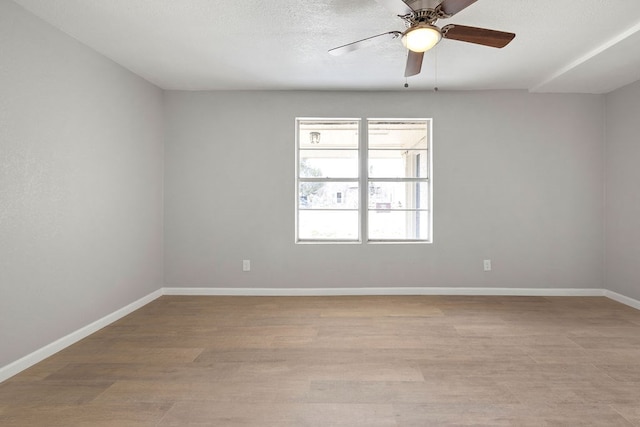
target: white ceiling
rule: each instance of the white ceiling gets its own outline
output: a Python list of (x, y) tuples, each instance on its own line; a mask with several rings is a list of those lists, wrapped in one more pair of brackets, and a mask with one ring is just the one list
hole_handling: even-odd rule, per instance
[[(335, 90), (394, 90), (403, 88), (406, 53), (398, 38), (338, 57), (328, 55), (327, 49), (384, 32), (404, 29), (403, 22), (375, 0), (275, 0), (259, 1), (219, 0), (13, 0), (31, 12), (99, 52), (164, 89), (201, 90), (264, 89)], [(640, 79), (640, 0), (480, 0), (450, 19), (439, 21), (440, 26), (450, 23), (488, 28), (517, 33), (515, 40), (502, 50), (444, 39), (434, 50), (426, 54), (421, 75), (407, 79), (411, 89), (431, 89), (436, 86), (445, 90), (524, 89), (536, 92), (568, 92), (605, 93)]]

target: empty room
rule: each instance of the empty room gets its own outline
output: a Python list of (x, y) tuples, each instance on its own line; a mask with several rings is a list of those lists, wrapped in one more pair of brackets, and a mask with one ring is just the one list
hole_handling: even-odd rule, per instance
[(226, 0), (0, 0), (0, 426), (49, 426), (640, 426), (640, 27), (640, 3), (636, 0), (507, 1), (503, 0), (278, 0), (251, 3)]

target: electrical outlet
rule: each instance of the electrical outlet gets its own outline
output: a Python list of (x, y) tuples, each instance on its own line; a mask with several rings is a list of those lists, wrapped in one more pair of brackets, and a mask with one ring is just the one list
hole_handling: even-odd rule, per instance
[(242, 268), (244, 272), (247, 272), (251, 270), (250, 260), (243, 260), (242, 264)]
[(485, 259), (483, 262), (484, 271), (490, 271), (492, 270), (491, 261), (490, 259)]

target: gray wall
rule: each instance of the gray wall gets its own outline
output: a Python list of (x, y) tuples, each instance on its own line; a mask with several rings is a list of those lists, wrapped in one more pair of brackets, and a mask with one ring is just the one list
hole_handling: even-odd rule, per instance
[[(464, 286), (600, 288), (603, 282), (603, 161), (604, 97), (591, 95), (540, 95), (517, 91), (457, 92), (176, 92), (166, 92), (165, 235), (165, 283), (169, 286), (266, 287)], [(294, 121), (295, 117), (434, 117), (434, 244), (424, 245), (294, 245)], [(493, 259), (493, 272), (482, 272), (482, 259)], [(241, 259), (252, 259), (252, 272), (241, 272)]]
[(0, 0), (0, 366), (5, 365), (158, 289), (162, 283), (162, 91), (56, 30), (9, 1)]
[(607, 112), (606, 129), (606, 277), (605, 286), (609, 289), (635, 299), (640, 299), (640, 141), (640, 81), (606, 95)]

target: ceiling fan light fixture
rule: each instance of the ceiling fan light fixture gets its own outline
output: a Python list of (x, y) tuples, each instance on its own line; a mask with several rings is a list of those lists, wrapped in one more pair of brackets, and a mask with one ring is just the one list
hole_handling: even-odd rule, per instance
[(406, 48), (414, 52), (424, 52), (431, 49), (441, 40), (442, 36), (441, 31), (436, 27), (428, 24), (424, 24), (408, 29), (402, 36), (401, 41)]

